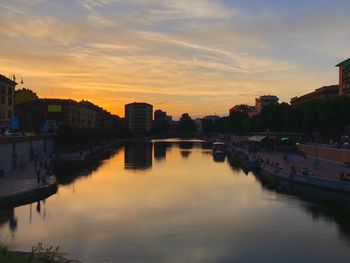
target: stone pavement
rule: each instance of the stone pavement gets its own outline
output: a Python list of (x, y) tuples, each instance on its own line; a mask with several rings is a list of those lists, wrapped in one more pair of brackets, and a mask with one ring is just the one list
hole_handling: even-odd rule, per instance
[[(5, 204), (7, 200), (11, 201), (11, 199), (18, 201), (17, 198), (21, 198), (23, 199), (27, 198), (32, 197), (37, 194), (40, 194), (48, 188), (56, 185), (56, 180), (54, 176), (49, 176), (47, 182), (49, 183), (46, 185), (38, 185), (35, 170), (34, 163), (29, 163), (28, 165), (24, 166), (13, 171), (8, 172), (6, 175), (0, 178), (0, 203), (5, 202)], [(42, 175), (45, 173), (42, 171)], [(20, 201), (25, 201), (24, 199)]]
[[(316, 176), (335, 180), (339, 180), (340, 173), (350, 174), (350, 170), (347, 166), (324, 160), (318, 160), (313, 157), (303, 156), (298, 154), (292, 153), (283, 153), (261, 151), (257, 154), (265, 160), (268, 159), (273, 162), (278, 162), (284, 170), (290, 171), (292, 165), (297, 169), (297, 173), (301, 173), (303, 168), (306, 168)], [(287, 160), (284, 160), (283, 155), (287, 155)]]

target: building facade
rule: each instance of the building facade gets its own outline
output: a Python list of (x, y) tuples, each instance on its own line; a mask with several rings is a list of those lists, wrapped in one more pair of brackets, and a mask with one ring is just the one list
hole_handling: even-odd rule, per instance
[(279, 98), (277, 96), (271, 95), (264, 95), (266, 96), (261, 96), (258, 98), (256, 98), (255, 109), (257, 114), (260, 114), (264, 107), (268, 106), (269, 105), (273, 105), (278, 104)]
[(136, 103), (132, 103), (125, 105), (125, 127), (127, 131), (135, 134), (142, 134), (150, 132), (152, 128), (153, 106), (147, 103), (140, 103), (134, 102)]
[(2, 75), (0, 75), (0, 128), (7, 127), (10, 125), (11, 118), (14, 116), (15, 93), (15, 88), (17, 84), (16, 82)]
[(154, 113), (154, 122), (156, 126), (162, 123), (166, 123), (171, 124), (172, 120), (172, 116), (166, 115), (168, 114), (164, 111), (160, 110), (156, 110)]
[(291, 105), (299, 105), (306, 102), (317, 99), (333, 98), (338, 96), (339, 94), (339, 85), (332, 85), (330, 86), (326, 86), (319, 88), (312, 92), (299, 97), (295, 97), (291, 99)]
[(350, 95), (350, 58), (346, 60), (335, 66), (339, 68), (339, 95), (341, 96), (346, 95)]
[(16, 114), (19, 118), (21, 131), (34, 132), (38, 132), (43, 131), (44, 128), (51, 132), (63, 127), (70, 128), (84, 128), (107, 129), (116, 129), (120, 119), (119, 117), (108, 112), (94, 104), (86, 101), (78, 102), (68, 99), (36, 99), (38, 100), (29, 101), (16, 106)]

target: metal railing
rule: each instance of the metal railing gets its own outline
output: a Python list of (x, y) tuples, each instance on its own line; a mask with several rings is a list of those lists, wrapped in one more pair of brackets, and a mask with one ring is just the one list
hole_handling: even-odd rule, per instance
[(53, 134), (50, 134), (46, 135), (34, 135), (24, 136), (26, 135), (20, 136), (6, 136), (0, 137), (0, 145), (9, 144), (14, 144), (26, 142), (42, 140), (46, 139), (52, 139), (56, 136)]

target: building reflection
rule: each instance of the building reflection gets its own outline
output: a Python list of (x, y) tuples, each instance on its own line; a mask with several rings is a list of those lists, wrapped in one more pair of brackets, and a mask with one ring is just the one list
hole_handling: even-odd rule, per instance
[(166, 155), (167, 149), (171, 144), (170, 144), (166, 142), (155, 142), (154, 145), (154, 159), (158, 161), (164, 160), (166, 159)]
[(193, 148), (194, 146), (194, 142), (188, 141), (181, 141), (183, 142), (179, 142), (179, 148), (183, 150), (189, 150)]
[(144, 142), (146, 143), (129, 144), (125, 146), (124, 155), (124, 165), (125, 169), (129, 169), (140, 170), (148, 169), (152, 167), (152, 154), (153, 144), (149, 142)]
[(188, 159), (191, 154), (191, 150), (194, 146), (194, 143), (189, 141), (181, 141), (183, 142), (179, 142), (180, 153), (183, 159)]
[(180, 153), (182, 157), (183, 158), (185, 159), (189, 158), (190, 154), (191, 156), (191, 151), (187, 150), (181, 150)]
[(7, 223), (9, 224), (9, 227), (11, 232), (15, 232), (17, 230), (18, 222), (18, 221), (15, 215), (15, 209), (13, 208), (8, 208), (4, 209), (1, 209), (0, 212), (0, 226), (1, 226)]

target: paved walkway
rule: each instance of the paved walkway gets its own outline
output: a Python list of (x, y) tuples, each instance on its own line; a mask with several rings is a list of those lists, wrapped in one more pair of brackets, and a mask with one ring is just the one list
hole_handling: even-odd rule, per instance
[[(48, 185), (37, 185), (37, 179), (35, 171), (34, 163), (30, 163), (30, 164), (7, 173), (5, 176), (0, 178), (0, 201), (6, 199), (13, 197), (19, 196), (27, 193), (34, 192), (32, 193), (38, 192), (42, 189), (52, 186), (56, 184), (56, 180), (54, 176), (49, 176), (47, 179)], [(41, 173), (44, 174), (44, 172)]]
[[(257, 154), (265, 160), (268, 159), (274, 163), (278, 162), (280, 164), (281, 168), (285, 170), (290, 171), (292, 165), (297, 169), (297, 173), (301, 173), (302, 169), (306, 168), (316, 176), (335, 180), (339, 180), (341, 173), (350, 174), (350, 169), (344, 165), (338, 164), (324, 160), (317, 160), (314, 158), (291, 153), (283, 154), (285, 153), (274, 153), (261, 151)], [(284, 154), (287, 158), (287, 161), (283, 157)]]

